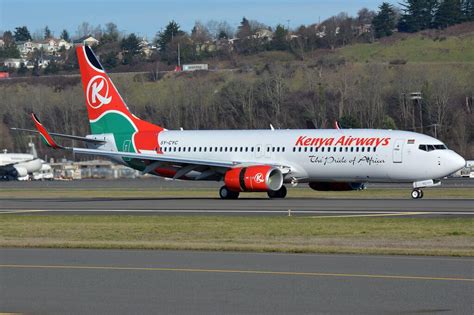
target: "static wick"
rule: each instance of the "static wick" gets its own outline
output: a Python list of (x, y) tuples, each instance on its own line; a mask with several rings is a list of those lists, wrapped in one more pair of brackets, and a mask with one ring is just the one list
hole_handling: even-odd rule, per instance
[(288, 209), (288, 216), (291, 217), (292, 216), (291, 211), (291, 209)]

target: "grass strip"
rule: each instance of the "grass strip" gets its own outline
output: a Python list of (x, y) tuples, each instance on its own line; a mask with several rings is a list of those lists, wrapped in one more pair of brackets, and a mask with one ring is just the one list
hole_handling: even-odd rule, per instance
[(401, 218), (397, 217), (383, 218), (326, 218), (295, 216), (291, 217), (261, 216), (250, 217), (228, 216), (145, 216), (111, 215), (0, 215), (0, 246), (7, 247), (95, 248), (146, 249), (182, 249), (228, 251), (320, 253), (383, 254), (464, 256), (474, 256), (474, 218)]
[[(170, 198), (177, 197), (200, 198), (218, 198), (218, 189), (206, 188), (201, 189), (197, 188), (189, 189), (156, 189), (152, 188), (148, 189), (124, 188), (91, 189), (83, 188), (55, 188), (13, 189), (3, 188), (0, 192), (0, 199), (31, 198), (100, 198), (104, 197), (111, 198)], [(341, 191), (325, 192), (302, 188), (291, 189), (291, 187), (288, 192), (288, 197), (293, 198), (301, 198), (368, 199), (410, 199), (411, 188), (369, 188), (365, 190), (357, 191)], [(474, 188), (432, 188), (424, 190), (424, 199), (443, 199), (447, 198), (456, 199), (474, 199)], [(267, 198), (266, 193), (243, 193), (240, 198)]]

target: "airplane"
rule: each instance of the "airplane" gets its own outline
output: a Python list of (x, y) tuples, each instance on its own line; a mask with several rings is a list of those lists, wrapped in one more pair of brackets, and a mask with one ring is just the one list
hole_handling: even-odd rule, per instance
[[(333, 190), (337, 191), (361, 189), (366, 182), (413, 183), (411, 198), (418, 199), (423, 197), (422, 188), (440, 185), (440, 179), (464, 167), (465, 160), (439, 140), (429, 136), (413, 132), (393, 130), (365, 129), (317, 129), (285, 130), (272, 128), (268, 130), (169, 130), (141, 119), (131, 113), (118, 91), (90, 47), (79, 45), (76, 49), (80, 69), (91, 133), (83, 137), (52, 133), (48, 133), (35, 114), (31, 114), (37, 131), (47, 145), (55, 149), (69, 150), (77, 154), (101, 156), (148, 174), (174, 179), (193, 180), (224, 181), (218, 193), (222, 199), (237, 199), (242, 192), (266, 192), (270, 198), (285, 198), (287, 194), (286, 185), (294, 186), (301, 183), (308, 183), (313, 190)], [(85, 147), (64, 147), (55, 142), (54, 137), (79, 140), (85, 143)]]
[(34, 173), (39, 171), (43, 167), (44, 161), (38, 158), (37, 157), (36, 150), (33, 143), (29, 143), (31, 154), (21, 153), (8, 153), (5, 151), (0, 154), (0, 180), (26, 180)]

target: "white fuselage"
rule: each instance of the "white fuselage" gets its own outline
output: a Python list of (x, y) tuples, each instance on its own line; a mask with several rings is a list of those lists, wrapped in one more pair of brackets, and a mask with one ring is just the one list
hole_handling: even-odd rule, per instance
[[(446, 148), (442, 142), (426, 135), (404, 131), (364, 129), (313, 129), (308, 130), (234, 130), (184, 131), (162, 131), (158, 138), (162, 154), (197, 159), (228, 161), (233, 161), (243, 164), (263, 164), (287, 166), (291, 168), (291, 175), (285, 176), (285, 182), (295, 179), (302, 182), (315, 181), (382, 182), (412, 182), (429, 179), (438, 179), (448, 175), (463, 167), (465, 163), (464, 159), (453, 151)], [(154, 150), (140, 153), (157, 154)], [(420, 145), (433, 146), (421, 150)]]
[(10, 153), (2, 153), (0, 156), (0, 175), (10, 175), (13, 177), (23, 177), (27, 175), (37, 171), (41, 169), (43, 162), (41, 159), (35, 158), (32, 154)]

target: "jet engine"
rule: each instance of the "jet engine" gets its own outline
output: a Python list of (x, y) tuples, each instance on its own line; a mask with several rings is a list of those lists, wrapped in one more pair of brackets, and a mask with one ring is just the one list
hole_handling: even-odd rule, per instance
[(28, 172), (26, 168), (18, 166), (13, 166), (14, 169), (12, 173), (13, 176), (18, 178), (19, 177), (23, 177), (28, 175)]
[(283, 186), (283, 174), (279, 169), (271, 166), (263, 165), (258, 166), (240, 167), (231, 169), (226, 172), (224, 179), (225, 185), (229, 190), (237, 192), (245, 191), (250, 192), (260, 192), (277, 191)]
[(342, 182), (310, 182), (309, 185), (313, 190), (322, 191), (340, 191), (361, 190), (365, 187), (364, 183)]

